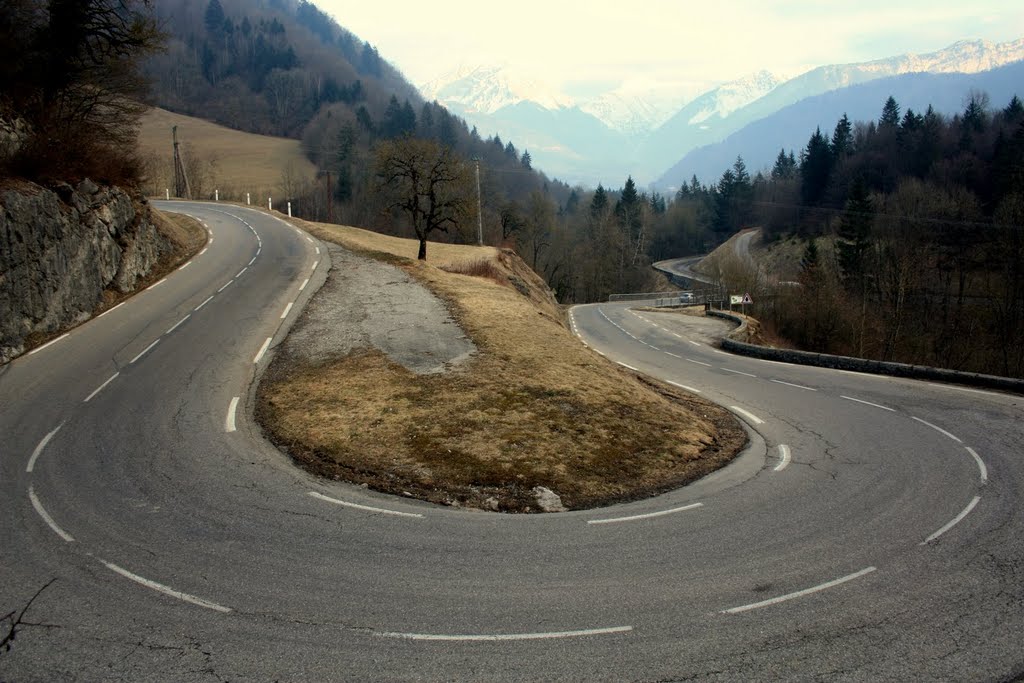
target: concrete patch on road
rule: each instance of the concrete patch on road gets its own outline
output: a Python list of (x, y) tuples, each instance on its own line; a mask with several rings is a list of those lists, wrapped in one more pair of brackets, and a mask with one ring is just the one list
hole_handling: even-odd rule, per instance
[(437, 297), (399, 268), (355, 254), (337, 245), (327, 244), (332, 264), (330, 276), (308, 305), (283, 344), (287, 355), (307, 363), (317, 364), (345, 356), (357, 349), (375, 348), (409, 370), (418, 374), (435, 374), (466, 361), (477, 349)]

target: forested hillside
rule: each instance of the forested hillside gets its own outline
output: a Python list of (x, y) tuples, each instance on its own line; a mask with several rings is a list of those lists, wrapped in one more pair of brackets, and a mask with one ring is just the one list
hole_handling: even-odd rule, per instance
[(306, 124), (322, 107), (338, 102), (366, 110), (373, 120), (381, 120), (391, 97), (418, 107), (420, 99), (415, 89), (367, 43), (350, 34), (310, 3), (287, 0), (163, 0), (155, 5), (161, 25), (168, 34), (165, 52), (152, 58), (146, 68), (153, 81), (155, 104), (174, 111), (204, 117), (243, 131), (299, 138)]
[(462, 200), (445, 227), (446, 233), (431, 232), (431, 238), (473, 243), (477, 238), (475, 166), (478, 161), (484, 242), (515, 247), (551, 283), (563, 301), (595, 300), (615, 291), (649, 286), (653, 279), (647, 256), (650, 211), (665, 212), (664, 201), (640, 195), (630, 181), (616, 215), (616, 195), (600, 190), (597, 199), (534, 170), (530, 153), (498, 135), (485, 139), (436, 102), (423, 102), (419, 95), (370, 43), (362, 41), (305, 0), (164, 0), (157, 9), (168, 35), (166, 51), (148, 61), (147, 72), (153, 81), (153, 102), (170, 110), (202, 117), (242, 130), (298, 138), (320, 172), (308, 178), (283, 168), (278, 201), (290, 200), (296, 215), (411, 235), (414, 225), (379, 181), (379, 150), (394, 141), (423, 139), (452, 152), (463, 169), (458, 187), (447, 188)]
[(964, 111), (947, 119), (929, 107), (925, 112), (906, 111), (891, 97), (882, 105), (879, 120), (853, 123), (844, 115), (832, 131), (815, 130), (799, 155), (781, 149), (771, 175), (748, 178), (740, 158), (711, 189), (696, 184), (681, 191), (679, 200), (706, 206), (713, 224), (725, 233), (745, 225), (761, 225), (768, 241), (795, 234), (807, 240), (799, 280), (804, 287), (768, 298), (758, 312), (783, 337), (806, 349), (1024, 377), (1024, 106), (1017, 96), (1004, 106), (992, 106), (984, 92), (966, 94)]

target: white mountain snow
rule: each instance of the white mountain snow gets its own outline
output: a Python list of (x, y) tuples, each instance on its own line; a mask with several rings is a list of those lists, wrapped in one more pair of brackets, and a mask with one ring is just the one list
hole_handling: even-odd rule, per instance
[[(1024, 39), (996, 44), (985, 40), (961, 41), (941, 50), (924, 54), (909, 54), (852, 65), (864, 72), (874, 72), (886, 76), (908, 73), (977, 73), (990, 70), (1017, 61), (1024, 60)], [(840, 83), (838, 87), (846, 84)]]
[[(764, 70), (728, 83), (710, 84), (653, 82), (640, 78), (589, 98), (573, 98), (540, 80), (507, 67), (465, 67), (421, 86), (421, 93), (429, 100), (436, 99), (488, 135), (494, 133), (542, 148), (534, 163), (570, 182), (592, 183), (595, 177), (616, 183), (619, 175), (630, 173), (642, 183), (654, 178), (694, 148), (721, 140), (751, 123), (809, 97), (877, 79), (911, 73), (979, 73), (1024, 59), (1024, 39), (996, 44), (982, 40), (961, 41), (932, 53), (903, 55), (859, 63), (822, 66), (787, 80)], [(621, 144), (611, 144), (608, 136), (620, 136)], [(564, 149), (566, 160), (555, 158)], [(548, 112), (552, 116), (538, 116), (538, 112)]]
[(770, 72), (763, 70), (743, 78), (722, 85), (707, 93), (706, 102), (688, 121), (691, 125), (697, 125), (706, 121), (713, 116), (724, 118), (733, 112), (761, 98), (784, 81)]
[(531, 102), (545, 109), (554, 110), (571, 107), (574, 103), (571, 98), (557, 92), (551, 87), (538, 80), (529, 78), (506, 67), (496, 66), (477, 66), (473, 67), (463, 67), (421, 86), (420, 91), (427, 100), (436, 100), (448, 107), (467, 114), (493, 114), (503, 108), (523, 102)]

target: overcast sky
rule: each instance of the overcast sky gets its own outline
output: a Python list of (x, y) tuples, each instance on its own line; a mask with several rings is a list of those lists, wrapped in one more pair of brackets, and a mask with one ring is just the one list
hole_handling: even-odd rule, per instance
[(790, 77), (822, 64), (862, 61), (911, 52), (931, 52), (958, 40), (980, 38), (998, 42), (1024, 38), (1024, 2), (1011, 0), (847, 0), (843, 2), (794, 0), (643, 0), (639, 2), (596, 0), (517, 0), (500, 4), (462, 0), (372, 1), (313, 0), (343, 26), (375, 46), (417, 86), (461, 66), (506, 65), (574, 94), (640, 78), (658, 81), (708, 83), (734, 79), (762, 69)]

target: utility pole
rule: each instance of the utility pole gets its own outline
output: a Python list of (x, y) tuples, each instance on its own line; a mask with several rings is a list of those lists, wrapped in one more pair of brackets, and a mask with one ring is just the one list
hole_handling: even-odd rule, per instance
[(334, 223), (333, 212), (333, 202), (331, 177), (331, 173), (328, 169), (326, 172), (326, 191), (327, 213), (327, 223), (332, 224)]
[(474, 157), (476, 181), (478, 218), (478, 240), (479, 246), (483, 246), (482, 223), (482, 204), (481, 197), (480, 174), (480, 162), (479, 157)]
[(175, 180), (175, 196), (180, 198), (191, 199), (191, 192), (189, 183), (183, 162), (181, 158), (177, 136), (177, 126), (172, 126), (173, 152), (173, 160)]

